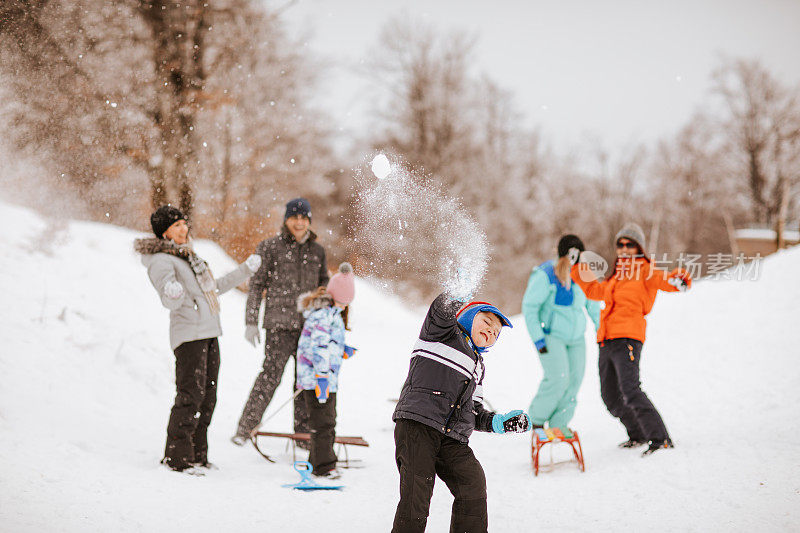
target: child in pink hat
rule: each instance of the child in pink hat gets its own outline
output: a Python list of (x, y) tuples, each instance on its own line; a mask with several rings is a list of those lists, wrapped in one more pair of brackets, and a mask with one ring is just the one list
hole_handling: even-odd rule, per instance
[(345, 331), (348, 330), (348, 306), (353, 301), (355, 292), (353, 268), (349, 263), (342, 263), (337, 273), (330, 279), (327, 288), (322, 287), (301, 295), (298, 301), (298, 310), (305, 315), (305, 323), (299, 340), (297, 354), (297, 388), (303, 390), (302, 396), (309, 414), (309, 425), (311, 429), (311, 446), (309, 458), (313, 475), (334, 479), (339, 477), (334, 449), (336, 414), (336, 398), (338, 387), (338, 376), (343, 359), (351, 357), (356, 350), (345, 344)]

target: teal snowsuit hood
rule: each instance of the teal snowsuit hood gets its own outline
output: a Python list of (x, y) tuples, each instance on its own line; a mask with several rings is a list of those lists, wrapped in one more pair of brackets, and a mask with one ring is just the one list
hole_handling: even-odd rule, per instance
[(573, 282), (568, 289), (555, 276), (553, 261), (547, 261), (532, 271), (522, 303), (522, 310), (531, 339), (538, 348), (544, 343), (545, 334), (555, 336), (567, 342), (582, 338), (586, 327), (585, 316), (583, 312), (584, 307), (597, 328), (599, 325), (600, 303), (592, 300), (588, 300), (580, 287)]

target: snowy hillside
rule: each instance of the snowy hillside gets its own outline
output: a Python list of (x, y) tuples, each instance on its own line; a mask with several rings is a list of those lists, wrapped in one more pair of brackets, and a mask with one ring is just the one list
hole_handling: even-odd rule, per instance
[[(97, 223), (48, 221), (28, 210), (0, 202), (0, 269), (2, 346), (0, 356), (0, 531), (173, 531), (176, 526), (191, 531), (318, 531), (321, 518), (324, 531), (389, 531), (398, 495), (391, 417), (423, 315), (364, 282), (358, 282), (349, 342), (361, 350), (344, 365), (340, 381), (338, 434), (362, 434), (372, 446), (351, 450), (351, 456), (363, 459), (364, 468), (345, 470), (342, 481), (348, 487), (341, 493), (297, 493), (280, 486), (297, 480), (282, 440), (264, 441), (279, 464), (268, 464), (250, 447), (236, 448), (229, 441), (264, 354), (243, 340), (244, 295), (237, 292), (222, 296), (222, 360), (217, 407), (210, 429), (210, 459), (221, 467), (202, 479), (176, 474), (159, 465), (174, 388), (174, 359), (168, 345), (168, 312), (162, 308), (131, 245), (137, 232)], [(568, 531), (800, 531), (800, 345), (798, 341), (800, 246), (767, 259), (759, 281), (698, 282), (689, 294), (660, 294), (650, 318), (642, 365), (644, 387), (660, 410), (677, 446), (642, 460), (637, 452), (617, 448), (625, 433), (602, 405), (596, 371), (597, 349), (590, 343), (586, 374), (572, 426), (581, 433), (587, 464), (585, 474), (568, 462), (532, 477), (528, 434), (505, 436), (476, 433), (470, 441), (488, 476), (490, 528), (495, 531), (528, 531), (557, 528)], [(542, 374), (521, 317), (514, 317), (515, 329), (505, 331), (487, 357), (486, 397), (496, 410), (526, 409)], [(442, 482), (437, 483), (427, 531), (447, 531), (451, 498)], [(215, 244), (200, 241), (195, 247), (219, 276), (235, 265)], [(267, 429), (284, 432), (291, 427), (289, 408), (268, 422)], [(292, 382), (287, 372), (268, 414), (291, 395)], [(566, 449), (555, 449), (555, 460), (567, 459)]]

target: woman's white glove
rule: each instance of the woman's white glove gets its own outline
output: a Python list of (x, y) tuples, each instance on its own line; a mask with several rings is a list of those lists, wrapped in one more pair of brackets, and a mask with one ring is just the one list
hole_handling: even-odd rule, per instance
[(568, 250), (568, 257), (571, 265), (575, 265), (580, 259), (581, 255), (581, 251), (577, 248), (573, 247)]
[(163, 291), (166, 297), (171, 299), (176, 300), (180, 298), (184, 295), (184, 290), (182, 285), (177, 281), (168, 281), (164, 286)]
[(262, 263), (262, 259), (260, 255), (256, 254), (251, 254), (245, 261), (245, 263), (252, 273), (257, 272), (260, 267)]

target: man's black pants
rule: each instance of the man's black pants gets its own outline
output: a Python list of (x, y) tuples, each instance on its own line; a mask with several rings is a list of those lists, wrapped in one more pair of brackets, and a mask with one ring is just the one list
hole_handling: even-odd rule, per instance
[(204, 463), (208, 461), (207, 431), (216, 403), (217, 382), (220, 363), (220, 352), (217, 338), (210, 338), (183, 343), (174, 350), (176, 361), (176, 395), (167, 427), (167, 438), (164, 461), (172, 468), (181, 470), (195, 463)]
[(451, 533), (470, 533), (487, 532), (488, 524), (486, 479), (483, 469), (468, 445), (446, 436), (433, 428), (412, 420), (399, 419), (395, 427), (396, 460), (400, 475), (400, 497), (392, 529), (393, 533), (420, 532), (425, 530), (436, 475), (443, 480), (454, 497), (450, 529)]
[(668, 439), (667, 430), (660, 415), (646, 394), (642, 391), (639, 371), (642, 342), (628, 338), (619, 338), (604, 341), (599, 350), (599, 374), (601, 385), (601, 397), (610, 413), (619, 419), (625, 427), (630, 439), (643, 442), (651, 440), (657, 441)]
[[(267, 330), (265, 344), (265, 357), (262, 369), (255, 381), (238, 423), (237, 435), (247, 437), (250, 433), (261, 421), (263, 415), (272, 400), (274, 393), (281, 381), (285, 367), (290, 357), (293, 358), (295, 383), (297, 374), (296, 361), (296, 355), (298, 343), (301, 332), (297, 330)], [(305, 403), (302, 399), (294, 398), (294, 432), (309, 432)]]
[(312, 465), (314, 474), (321, 475), (333, 470), (336, 466), (337, 459), (334, 450), (336, 415), (336, 393), (330, 393), (326, 403), (319, 403), (314, 390), (305, 390), (302, 394), (309, 417), (308, 421), (311, 435), (309, 461)]

